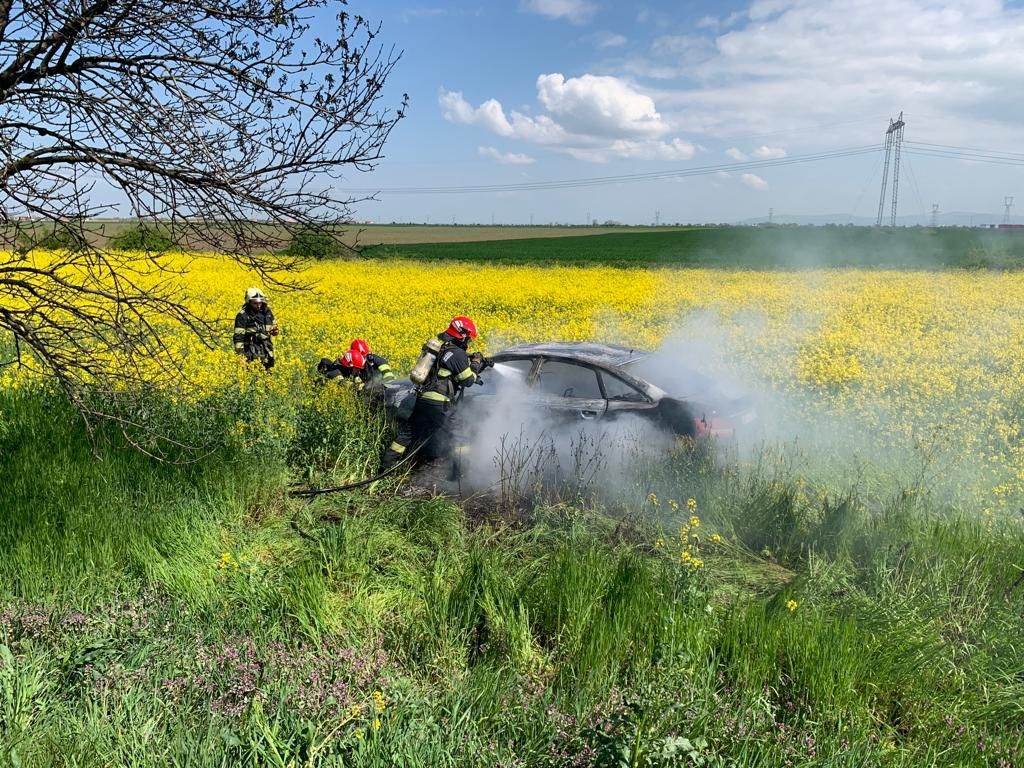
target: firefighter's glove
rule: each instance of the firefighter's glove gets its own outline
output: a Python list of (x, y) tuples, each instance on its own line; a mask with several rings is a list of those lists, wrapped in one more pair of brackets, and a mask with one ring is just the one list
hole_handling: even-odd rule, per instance
[(480, 353), (473, 353), (470, 357), (470, 367), (474, 373), (479, 374), (488, 368), (493, 366), (492, 362), (486, 358)]

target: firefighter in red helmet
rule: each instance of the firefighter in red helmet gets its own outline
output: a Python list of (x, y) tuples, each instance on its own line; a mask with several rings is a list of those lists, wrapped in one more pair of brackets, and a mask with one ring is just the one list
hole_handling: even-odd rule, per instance
[(445, 330), (425, 345), (423, 354), (410, 376), (417, 385), (417, 399), (409, 420), (399, 421), (396, 437), (385, 453), (382, 463), (383, 469), (388, 469), (404, 458), (411, 445), (421, 446), (418, 456), (428, 460), (450, 455), (453, 447), (449, 424), (452, 412), (464, 389), (477, 383), (479, 373), (490, 364), (480, 353), (469, 355), (469, 343), (479, 335), (475, 323), (468, 316), (454, 317)]
[(351, 343), (349, 350), (335, 361), (322, 357), (316, 369), (328, 379), (341, 379), (346, 383), (353, 385), (357, 391), (365, 392), (372, 397), (382, 397), (384, 386), (395, 379), (395, 375), (386, 358), (372, 353), (366, 341), (362, 339), (354, 339)]

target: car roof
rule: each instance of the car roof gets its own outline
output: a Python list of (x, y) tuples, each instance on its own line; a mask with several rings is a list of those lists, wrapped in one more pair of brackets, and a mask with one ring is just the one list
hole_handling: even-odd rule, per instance
[(650, 356), (648, 352), (621, 346), (591, 342), (547, 342), (545, 343), (523, 344), (504, 349), (492, 356), (495, 361), (524, 357), (536, 357), (540, 356), (558, 359), (566, 359), (601, 367), (618, 368)]

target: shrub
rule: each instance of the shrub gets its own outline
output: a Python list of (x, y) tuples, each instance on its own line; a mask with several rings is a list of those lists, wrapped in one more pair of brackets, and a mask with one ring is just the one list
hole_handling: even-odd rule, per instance
[(295, 232), (289, 245), (285, 250), (285, 254), (292, 257), (301, 258), (330, 259), (342, 256), (348, 249), (339, 239), (337, 233), (332, 233), (318, 227), (305, 227)]
[(43, 232), (39, 227), (23, 233), (18, 237), (17, 248), (19, 252), (27, 252), (33, 249), (54, 250), (69, 250), (76, 251), (82, 249), (86, 246), (86, 242), (75, 230), (76, 224), (67, 228), (55, 225), (51, 230)]
[(140, 224), (135, 227), (127, 230), (112, 238), (110, 242), (110, 247), (115, 250), (126, 251), (134, 250), (152, 252), (164, 252), (174, 248), (174, 242), (167, 233), (157, 228), (144, 224)]

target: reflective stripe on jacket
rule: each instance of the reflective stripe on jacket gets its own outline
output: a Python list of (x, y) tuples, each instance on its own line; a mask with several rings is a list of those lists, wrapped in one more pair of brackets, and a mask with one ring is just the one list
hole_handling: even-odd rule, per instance
[(443, 343), (432, 376), (423, 384), (420, 395), (421, 399), (437, 402), (449, 402), (461, 388), (473, 385), (476, 381), (476, 375), (471, 366), (469, 355), (465, 350), (453, 343), (452, 337), (442, 333), (439, 337)]
[(270, 359), (274, 358), (273, 341), (270, 331), (275, 326), (275, 318), (269, 307), (265, 305), (262, 309), (255, 310), (247, 302), (236, 315), (233, 336), (233, 344), (235, 352), (253, 359)]

